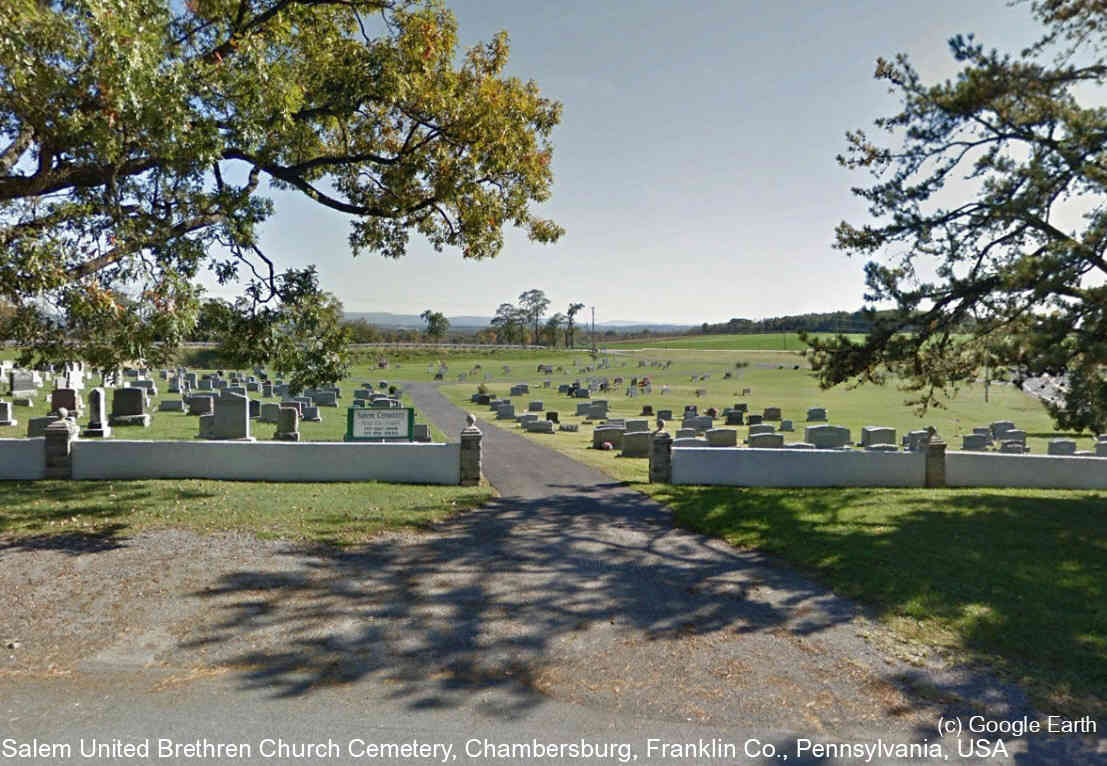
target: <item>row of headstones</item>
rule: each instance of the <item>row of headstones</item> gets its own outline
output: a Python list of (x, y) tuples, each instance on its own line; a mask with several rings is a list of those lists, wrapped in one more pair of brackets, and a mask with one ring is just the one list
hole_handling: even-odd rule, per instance
[[(1026, 444), (1027, 433), (1023, 430), (1016, 428), (1013, 421), (994, 421), (989, 426), (973, 427), (973, 433), (962, 436), (962, 451), (987, 451), (990, 447), (998, 445), (998, 452), (1018, 454), (1031, 451)], [(1107, 433), (1098, 436), (1093, 450), (1078, 451), (1076, 440), (1064, 438), (1051, 439), (1047, 445), (1047, 454), (1061, 456), (1092, 456), (1107, 457)]]

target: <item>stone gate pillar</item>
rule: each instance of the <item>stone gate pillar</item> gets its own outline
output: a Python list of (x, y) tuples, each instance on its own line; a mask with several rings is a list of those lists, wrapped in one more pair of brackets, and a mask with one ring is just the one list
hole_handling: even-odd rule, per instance
[(68, 418), (68, 412), (64, 407), (57, 411), (62, 417), (47, 426), (45, 430), (46, 478), (59, 479), (68, 479), (72, 477), (72, 461), (71, 444), (77, 437), (79, 430), (75, 422)]
[(672, 436), (665, 431), (658, 431), (652, 434), (649, 456), (649, 482), (669, 484), (672, 480)]
[(469, 413), (466, 418), (467, 426), (461, 431), (460, 440), (460, 486), (475, 486), (479, 484), (481, 475), (482, 441), (482, 434), (475, 424), (475, 417)]
[(947, 444), (935, 436), (925, 445), (926, 456), (925, 461), (925, 488), (946, 488), (946, 471), (945, 458)]

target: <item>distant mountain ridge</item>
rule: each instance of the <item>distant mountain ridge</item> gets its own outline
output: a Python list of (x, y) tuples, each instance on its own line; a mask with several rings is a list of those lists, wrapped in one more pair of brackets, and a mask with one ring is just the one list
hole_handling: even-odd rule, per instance
[[(344, 312), (344, 318), (353, 321), (362, 319), (374, 326), (412, 329), (423, 329), (426, 323), (418, 315), (398, 314), (386, 312)], [(678, 332), (697, 326), (689, 324), (664, 324), (636, 321), (614, 320), (607, 322), (597, 322), (596, 326), (597, 330), (615, 329), (624, 331), (648, 329), (655, 332)], [(491, 323), (491, 317), (459, 315), (447, 317), (452, 328), (461, 329), (476, 329), (488, 327)], [(578, 316), (576, 326), (582, 330), (586, 327), (590, 327), (590, 323), (582, 321)]]

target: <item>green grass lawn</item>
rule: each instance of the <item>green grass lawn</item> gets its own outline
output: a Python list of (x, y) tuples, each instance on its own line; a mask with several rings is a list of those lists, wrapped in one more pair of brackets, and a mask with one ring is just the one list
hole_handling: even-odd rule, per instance
[(726, 540), (739, 548), (766, 551), (810, 572), (837, 592), (865, 603), (904, 638), (946, 650), (956, 660), (985, 660), (1032, 691), (1040, 710), (1107, 717), (1107, 493), (1009, 490), (897, 490), (855, 489), (783, 490), (645, 485), (637, 487), (673, 509), (676, 524)]
[[(806, 346), (799, 338), (798, 333), (782, 332), (778, 333), (736, 334), (719, 334), (616, 340), (609, 342), (597, 340), (598, 345), (603, 348), (618, 349), (637, 349), (642, 348), (663, 349), (714, 350), (751, 350), (802, 351)], [(819, 338), (836, 337), (836, 333), (811, 333), (810, 337)], [(846, 334), (852, 341), (859, 342), (865, 338), (865, 334)]]
[(171, 527), (201, 532), (240, 531), (267, 537), (343, 545), (358, 544), (385, 530), (421, 529), (452, 514), (478, 507), (496, 493), (487, 486), (471, 487), (389, 484), (378, 482), (334, 483), (281, 483), (192, 480), (147, 480), (139, 481), (62, 481), (0, 482), (0, 540), (77, 535), (91, 538), (126, 537), (142, 530)]

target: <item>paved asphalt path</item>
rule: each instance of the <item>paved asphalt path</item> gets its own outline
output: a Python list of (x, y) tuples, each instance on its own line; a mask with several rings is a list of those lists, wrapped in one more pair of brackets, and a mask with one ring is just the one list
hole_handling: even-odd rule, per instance
[[(58, 678), (0, 677), (0, 763), (431, 763), (441, 761), (461, 763), (924, 763), (1107, 763), (1103, 740), (1068, 737), (1005, 737), (1002, 746), (938, 734), (939, 719), (966, 724), (974, 713), (999, 722), (1029, 713), (1020, 693), (979, 673), (949, 668), (902, 645), (852, 605), (763, 556), (735, 551), (717, 541), (672, 528), (667, 509), (546, 447), (482, 421), (485, 475), (502, 495), (481, 509), (457, 516), (420, 535), (384, 537), (354, 551), (283, 549), (262, 566), (214, 573), (208, 588), (181, 596), (179, 618), (140, 647), (123, 639)], [(415, 404), (448, 435), (460, 432), (465, 416), (428, 384), (409, 385)], [(252, 757), (190, 757), (185, 750), (158, 757), (159, 738), (177, 745), (247, 743)], [(69, 757), (8, 757), (11, 748), (37, 741), (70, 746)], [(432, 756), (369, 755), (371, 745), (449, 745)], [(552, 758), (489, 749), (535, 742), (574, 748)], [(928, 746), (927, 757), (868, 756), (861, 747)], [(336, 747), (313, 758), (275, 750), (275, 741)], [(94, 738), (109, 749), (105, 758), (80, 755)], [(853, 753), (818, 751), (828, 743), (855, 743)], [(146, 743), (152, 752), (128, 756), (117, 748)]]

